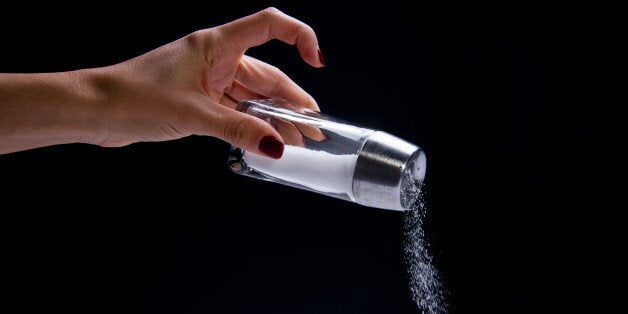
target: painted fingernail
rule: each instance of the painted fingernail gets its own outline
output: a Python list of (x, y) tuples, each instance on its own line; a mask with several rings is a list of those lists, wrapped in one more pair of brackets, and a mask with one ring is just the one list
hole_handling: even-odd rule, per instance
[(320, 49), (319, 47), (318, 50), (318, 54), (319, 60), (323, 66), (326, 66), (325, 60), (321, 50)]
[(284, 144), (273, 136), (266, 136), (260, 141), (258, 149), (263, 153), (268, 156), (272, 158), (277, 159), (281, 158), (284, 150)]

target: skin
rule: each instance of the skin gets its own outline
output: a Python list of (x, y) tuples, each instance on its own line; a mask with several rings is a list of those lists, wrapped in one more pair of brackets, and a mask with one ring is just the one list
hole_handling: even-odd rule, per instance
[(259, 149), (260, 140), (268, 136), (284, 141), (279, 132), (269, 124), (259, 119), (234, 110), (238, 102), (245, 99), (280, 98), (304, 108), (319, 110), (315, 100), (277, 68), (244, 54), (247, 49), (277, 39), (296, 46), (303, 60), (314, 67), (323, 67), (316, 36), (311, 27), (273, 8), (268, 9), (220, 26), (198, 31), (130, 60), (106, 67), (56, 73), (22, 74), (0, 74), (0, 154), (66, 143), (86, 143), (109, 147), (119, 147), (138, 142), (173, 140), (191, 135), (203, 135), (216, 137), (253, 152), (263, 154)]

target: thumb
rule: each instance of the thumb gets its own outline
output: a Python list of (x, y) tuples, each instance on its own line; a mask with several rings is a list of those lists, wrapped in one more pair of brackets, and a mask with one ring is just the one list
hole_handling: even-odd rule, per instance
[(212, 129), (209, 135), (215, 136), (247, 151), (277, 159), (281, 158), (284, 148), (284, 144), (280, 135), (274, 128), (264, 121), (256, 117), (222, 106), (218, 106), (218, 115), (213, 115), (215, 120), (210, 125)]

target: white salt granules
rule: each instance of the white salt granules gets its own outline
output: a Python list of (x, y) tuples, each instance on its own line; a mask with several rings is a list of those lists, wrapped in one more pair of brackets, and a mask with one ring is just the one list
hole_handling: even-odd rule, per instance
[[(447, 293), (443, 285), (438, 271), (428, 250), (428, 242), (423, 227), (426, 209), (421, 187), (423, 182), (418, 182), (412, 177), (410, 169), (404, 172), (404, 185), (401, 191), (402, 206), (407, 210), (403, 212), (403, 252), (409, 281), (410, 295), (421, 313), (449, 313), (449, 307), (446, 299)], [(353, 200), (352, 185), (358, 154), (337, 155), (322, 151), (317, 151), (295, 146), (285, 145), (283, 157), (277, 160), (245, 151), (243, 158), (247, 165), (257, 171), (281, 180), (297, 184), (322, 193), (346, 194)]]
[(352, 185), (356, 162), (358, 155), (351, 154), (337, 155), (322, 151), (317, 151), (295, 146), (285, 145), (283, 155), (280, 159), (275, 159), (247, 152), (244, 153), (244, 159), (247, 165), (260, 172), (282, 180), (298, 184), (320, 192), (340, 194), (346, 194), (353, 198)]
[(411, 296), (418, 308), (423, 313), (447, 313), (449, 309), (446, 297), (446, 291), (442, 283), (438, 272), (428, 251), (428, 242), (423, 227), (426, 207), (424, 198), (421, 187), (422, 183), (414, 180), (408, 171), (404, 174), (406, 178), (406, 183), (402, 188), (401, 196), (403, 207), (407, 209), (403, 214), (404, 216), (404, 253)]

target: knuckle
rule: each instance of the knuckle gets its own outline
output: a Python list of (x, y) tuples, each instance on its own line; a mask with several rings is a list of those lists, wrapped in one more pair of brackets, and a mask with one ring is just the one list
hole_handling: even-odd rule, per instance
[[(277, 66), (270, 64), (268, 64), (269, 69), (271, 73), (283, 73)], [(278, 77), (281, 75), (279, 74), (277, 78), (276, 76), (276, 79), (280, 79), (282, 77)]]
[(238, 119), (240, 120), (229, 123), (226, 123), (223, 132), (224, 138), (233, 144), (239, 145), (243, 144), (247, 133), (250, 127), (250, 121), (247, 119)]
[(204, 31), (200, 30), (189, 34), (188, 35), (184, 37), (185, 42), (187, 45), (195, 50), (200, 49), (202, 49), (204, 45), (204, 40), (205, 36)]
[(310, 26), (306, 24), (305, 26), (304, 24), (304, 32), (311, 33), (315, 33), (314, 29)]
[(271, 97), (277, 97), (281, 95), (283, 91), (289, 88), (291, 84), (291, 80), (288, 75), (281, 71), (277, 68), (273, 66), (270, 66), (274, 68), (273, 74), (269, 85), (268, 91)]
[(271, 6), (261, 11), (261, 14), (271, 17), (279, 15), (282, 13), (280, 10), (275, 7)]
[(269, 95), (270, 94), (273, 97), (277, 97), (280, 95), (283, 88), (283, 82), (281, 79), (277, 79), (275, 80), (274, 80), (271, 86)]

